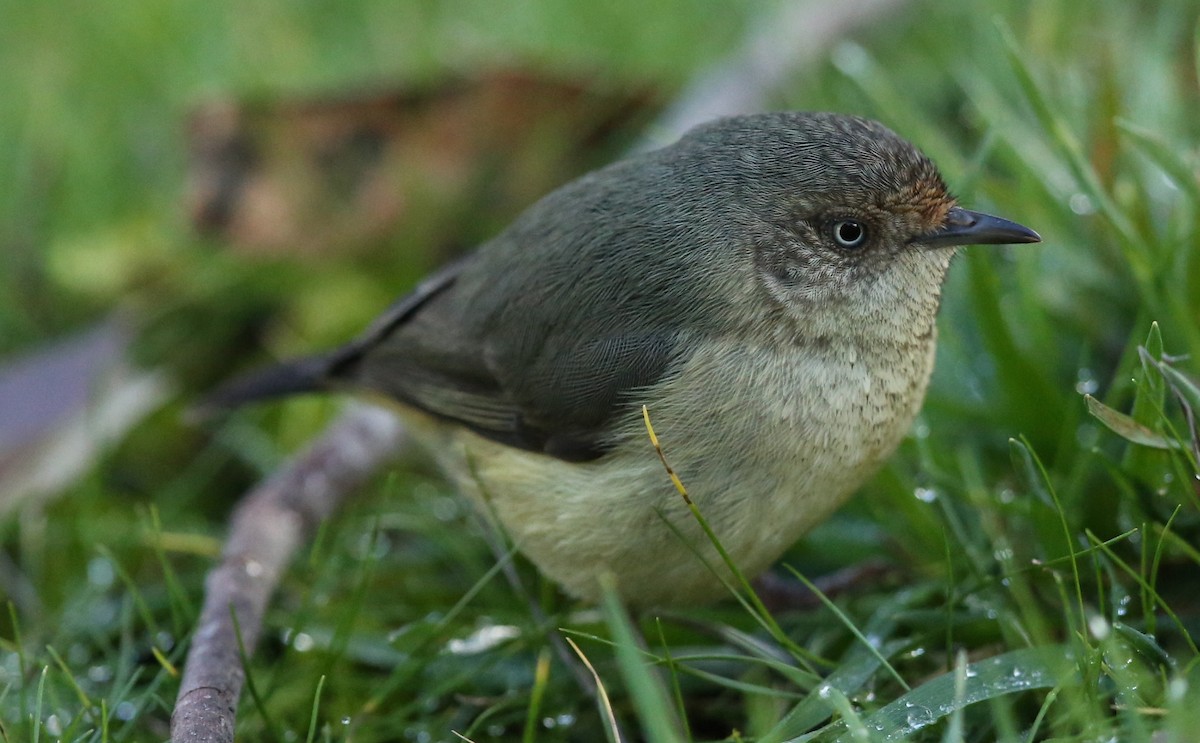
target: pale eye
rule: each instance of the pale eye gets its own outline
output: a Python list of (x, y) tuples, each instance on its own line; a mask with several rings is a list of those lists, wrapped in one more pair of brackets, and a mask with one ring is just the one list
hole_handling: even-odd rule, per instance
[(841, 247), (848, 249), (855, 249), (860, 247), (867, 241), (867, 230), (864, 223), (858, 220), (847, 219), (835, 221), (831, 225), (832, 239)]

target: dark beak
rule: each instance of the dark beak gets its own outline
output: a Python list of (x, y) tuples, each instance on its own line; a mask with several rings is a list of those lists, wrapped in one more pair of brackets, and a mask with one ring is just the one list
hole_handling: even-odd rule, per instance
[(913, 238), (910, 242), (933, 248), (977, 244), (1019, 244), (1040, 242), (1041, 238), (1035, 231), (1014, 222), (998, 217), (953, 206), (949, 211), (944, 225), (935, 231)]

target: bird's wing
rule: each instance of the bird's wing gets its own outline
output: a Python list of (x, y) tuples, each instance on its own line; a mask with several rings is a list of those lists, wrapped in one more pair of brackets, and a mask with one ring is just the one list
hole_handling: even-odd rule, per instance
[[(474, 345), (462, 343), (451, 327), (433, 335), (409, 332), (404, 323), (358, 347), (344, 358), (341, 373), (352, 385), (379, 392), (502, 443), (574, 461), (593, 459), (606, 452), (608, 423), (617, 411), (637, 407), (632, 395), (659, 380), (671, 364), (677, 344), (673, 333), (649, 330), (620, 333), (600, 338), (543, 338), (539, 352), (516, 357), (490, 353), (488, 339), (478, 339)], [(410, 319), (428, 327), (432, 324), (425, 314), (437, 314), (437, 305), (427, 305)]]

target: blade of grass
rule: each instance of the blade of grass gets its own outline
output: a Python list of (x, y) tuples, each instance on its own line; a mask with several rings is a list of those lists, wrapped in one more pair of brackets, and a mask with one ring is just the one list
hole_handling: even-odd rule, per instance
[(312, 703), (308, 732), (306, 738), (306, 743), (314, 743), (319, 719), (320, 698), (325, 684), (326, 677), (323, 673), (318, 680)]
[(618, 725), (609, 696), (601, 678), (588, 658), (569, 637), (564, 639), (591, 674), (597, 690), (596, 699), (603, 717), (607, 724), (604, 729), (609, 743), (620, 743), (621, 739)]
[(1084, 395), (1085, 400), (1089, 413), (1114, 433), (1132, 443), (1142, 446), (1158, 449), (1178, 449), (1180, 446), (1178, 442), (1155, 432), (1137, 421), (1134, 417), (1126, 415), (1106, 405), (1090, 395)]
[[(1117, 565), (1146, 591), (1162, 609), (1173, 622), (1191, 651), (1194, 659), (1200, 659), (1200, 651), (1188, 630), (1186, 625), (1175, 612), (1146, 580), (1107, 546), (1101, 547), (1107, 557)], [(1097, 546), (1101, 546), (1101, 541), (1089, 531), (1084, 532), (1090, 541)]]
[(911, 688), (903, 678), (880, 652), (877, 643), (867, 638), (848, 616), (815, 585), (802, 574), (789, 565), (785, 565), (786, 569), (806, 586), (822, 603), (825, 607), (835, 615), (838, 619), (851, 633), (880, 663), (900, 686), (907, 691)]
[[(1067, 646), (1057, 645), (1038, 648), (1025, 648), (969, 664), (963, 672), (964, 678), (962, 693), (957, 692), (957, 671), (942, 674), (905, 694), (869, 716), (865, 722), (873, 741), (897, 741), (904, 740), (957, 710), (984, 700), (1024, 691), (1053, 688), (1058, 685), (1075, 665)], [(857, 739), (848, 733), (838, 737), (839, 743), (850, 743)]]
[(522, 738), (523, 743), (534, 743), (536, 738), (542, 703), (549, 679), (550, 673), (550, 651), (548, 647), (544, 646), (539, 649), (534, 671), (534, 681), (530, 691), (530, 698)]
[(794, 643), (778, 624), (738, 565), (724, 547), (720, 540), (688, 493), (686, 488), (670, 464), (651, 423), (648, 407), (643, 404), (642, 409), (643, 420), (650, 440), (669, 478), (689, 509), (706, 536), (734, 578), (734, 582), (740, 590), (733, 593), (738, 599), (750, 602), (747, 608), (766, 628), (775, 640), (790, 650), (799, 661), (806, 663), (809, 659), (807, 653), (800, 647)]
[(688, 718), (679, 676), (679, 669), (673, 657), (663, 629), (661, 618), (655, 617), (655, 624), (666, 667), (671, 680), (671, 689), (678, 719), (681, 721), (683, 734), (686, 740), (692, 740), (692, 735)]
[(641, 649), (636, 639), (633, 627), (621, 606), (613, 581), (609, 576), (601, 576), (602, 597), (601, 606), (608, 626), (615, 639), (618, 667), (627, 685), (646, 739), (655, 741), (683, 743), (686, 739), (680, 722), (675, 715), (675, 710), (660, 680), (643, 660)]

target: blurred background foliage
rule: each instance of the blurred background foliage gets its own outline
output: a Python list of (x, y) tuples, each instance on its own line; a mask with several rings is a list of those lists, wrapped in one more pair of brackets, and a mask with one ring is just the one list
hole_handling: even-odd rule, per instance
[[(896, 672), (861, 664), (854, 634), (827, 608), (780, 613), (785, 643), (732, 603), (644, 624), (655, 656), (691, 659), (664, 663), (669, 709), (632, 709), (637, 672), (592, 636), (619, 636), (620, 621), (572, 606), (522, 566), (552, 624), (541, 627), (503, 581), (487, 578), (494, 561), (477, 526), (417, 456), (324, 530), (286, 578), (251, 670), (262, 701), (242, 700), (242, 737), (292, 740), (306, 733), (319, 679), (325, 676), (318, 728), (327, 740), (449, 740), (451, 728), (480, 739), (598, 740), (601, 718), (545, 644), (554, 627), (569, 627), (600, 670), (628, 727), (670, 725), (679, 698), (693, 738), (835, 736), (860, 724), (894, 740), (912, 732), (881, 713), (925, 680), (953, 676), (954, 665), (1000, 655), (1008, 679), (1045, 669), (1013, 651), (1052, 646), (1070, 668), (1039, 692), (1008, 696), (997, 681), (965, 712), (954, 689), (917, 700), (942, 712), (919, 735), (944, 740), (1149, 740), (1156, 729), (1181, 741), (1200, 724), (1196, 644), (1200, 519), (1193, 409), (1200, 331), (1198, 14), (1192, 0), (910, 3), (832, 42), (813, 65), (794, 71), (772, 106), (854, 112), (880, 119), (929, 152), (965, 204), (1023, 221), (1043, 234), (1042, 246), (968, 249), (953, 267), (942, 311), (938, 368), (922, 418), (891, 464), (852, 504), (796, 547), (787, 562), (811, 577), (872, 561), (887, 569), (836, 602), (850, 623), (871, 630)], [(108, 444), (69, 486), (0, 509), (0, 586), (10, 609), (0, 617), (0, 717), (7, 739), (148, 740), (164, 738), (181, 657), (231, 503), (327, 421), (340, 402), (305, 399), (245, 412), (208, 427), (184, 426), (180, 412), (216, 381), (269, 359), (342, 342), (438, 262), (494, 232), (539, 189), (618, 155), (697, 72), (719, 64), (776, 5), (692, 0), (497, 3), (480, 0), (130, 3), (111, 0), (0, 3), (0, 296), (0, 354), (26, 354), (116, 314), (134, 330), (134, 366), (162, 373), (173, 391), (143, 421)], [(450, 114), (436, 103), (447, 89), (514, 69), (536, 82), (581, 86), (587, 116), (617, 100), (629, 104), (581, 148), (577, 131), (509, 169), (490, 160), (463, 180), (423, 177), (396, 184), (409, 198), (398, 226), (335, 249), (256, 249), (227, 231), (195, 228), (196, 112), (239, 106), (241, 124), (261, 134), (268, 166), (313, 142), (276, 123), (291, 101), (328, 102), (394, 90), (431, 104), (404, 152), (426, 152)], [(862, 675), (841, 699), (817, 704), (810, 654), (822, 675)], [(529, 94), (532, 130), (560, 93)], [(275, 184), (308, 183), (281, 166)], [(462, 120), (498, 114), (483, 104)]]

